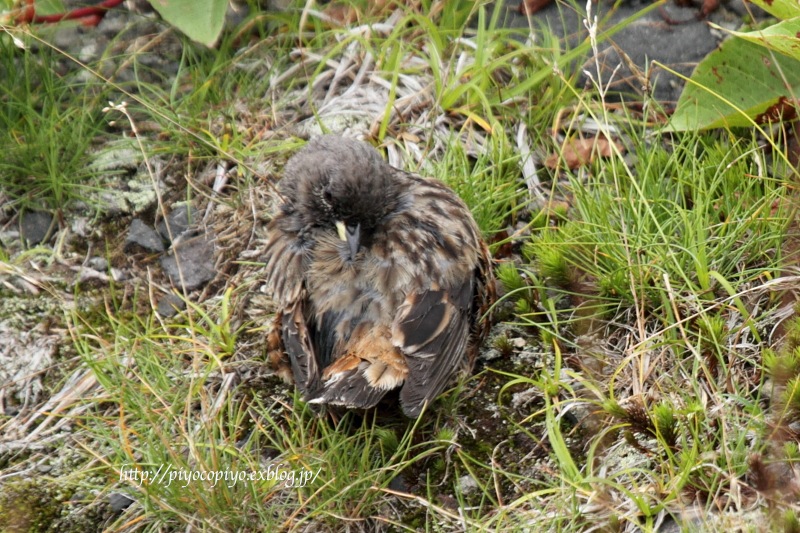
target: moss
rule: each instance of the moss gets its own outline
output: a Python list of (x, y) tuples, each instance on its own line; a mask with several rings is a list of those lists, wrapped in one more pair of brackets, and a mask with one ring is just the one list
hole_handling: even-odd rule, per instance
[(0, 530), (7, 533), (44, 532), (54, 530), (55, 523), (60, 518), (64, 497), (52, 483), (39, 480), (23, 480), (6, 484), (0, 493)]

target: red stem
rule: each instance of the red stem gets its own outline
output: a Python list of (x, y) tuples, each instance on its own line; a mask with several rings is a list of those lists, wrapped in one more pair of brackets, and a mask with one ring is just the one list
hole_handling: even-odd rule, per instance
[(58, 22), (65, 20), (86, 19), (83, 21), (91, 24), (89, 25), (96, 25), (102, 18), (109, 9), (117, 6), (123, 2), (123, 0), (105, 0), (93, 6), (77, 8), (65, 13), (60, 13), (48, 15), (35, 15), (34, 0), (27, 0), (26, 5), (22, 10), (21, 14), (17, 19), (17, 23), (30, 23), (37, 24)]

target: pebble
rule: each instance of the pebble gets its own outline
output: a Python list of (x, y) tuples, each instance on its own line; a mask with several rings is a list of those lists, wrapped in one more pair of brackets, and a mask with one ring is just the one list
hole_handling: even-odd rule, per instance
[(135, 251), (137, 247), (148, 252), (163, 252), (165, 248), (163, 243), (157, 232), (138, 218), (135, 218), (130, 225), (124, 248), (126, 252), (130, 252)]
[(185, 301), (177, 295), (172, 293), (164, 295), (158, 302), (157, 307), (157, 313), (164, 318), (170, 318), (183, 311), (186, 307)]
[(171, 242), (175, 241), (189, 229), (191, 225), (197, 222), (199, 215), (197, 211), (193, 206), (187, 204), (183, 204), (174, 208), (167, 217), (166, 219), (158, 223), (156, 229), (163, 239), (167, 242)]
[(110, 507), (113, 512), (117, 513), (121, 512), (131, 505), (135, 501), (124, 494), (118, 493), (111, 493), (108, 497), (108, 502)]
[(460, 491), (463, 494), (467, 494), (471, 493), (475, 491), (479, 488), (478, 484), (474, 478), (470, 475), (465, 475), (460, 477), (458, 482)]
[(53, 217), (50, 213), (43, 211), (25, 211), (22, 216), (20, 222), (20, 232), (23, 239), (27, 242), (29, 246), (34, 246), (43, 242), (47, 237), (50, 231), (53, 221)]
[(103, 257), (98, 256), (94, 256), (89, 259), (87, 263), (89, 267), (93, 269), (101, 272), (105, 272), (108, 268), (108, 261)]
[(214, 244), (212, 239), (206, 235), (201, 235), (176, 244), (160, 260), (161, 265), (173, 284), (186, 290), (192, 290), (201, 286), (215, 277), (216, 273), (214, 266)]

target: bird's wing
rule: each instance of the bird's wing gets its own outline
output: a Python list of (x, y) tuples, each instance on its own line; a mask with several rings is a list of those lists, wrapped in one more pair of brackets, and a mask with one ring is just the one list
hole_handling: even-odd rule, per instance
[(469, 366), (465, 354), (470, 335), (470, 327), (476, 282), (472, 275), (461, 284), (449, 290), (434, 288), (410, 294), (400, 307), (392, 329), (393, 342), (404, 353), (409, 369), (408, 376), (399, 395), (404, 412), (411, 417), (417, 416), (426, 401), (430, 402), (446, 387), (455, 370)]
[(307, 393), (318, 382), (319, 370), (312, 342), (312, 335), (309, 331), (309, 326), (305, 314), (306, 299), (302, 299), (295, 303), (293, 307), (283, 314), (281, 328), (284, 347), (288, 355), (296, 384), (302, 392)]
[(307, 392), (318, 380), (319, 370), (312, 341), (315, 335), (315, 326), (310, 318), (308, 295), (303, 274), (307, 268), (309, 260), (308, 245), (295, 233), (289, 230), (286, 217), (279, 214), (268, 225), (268, 238), (264, 253), (266, 260), (265, 274), (274, 299), (281, 312), (281, 335), (284, 349), (289, 357), (295, 382), (302, 392)]

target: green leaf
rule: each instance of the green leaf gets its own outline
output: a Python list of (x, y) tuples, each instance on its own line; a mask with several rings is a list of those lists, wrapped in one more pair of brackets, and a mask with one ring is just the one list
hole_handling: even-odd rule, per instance
[[(728, 33), (764, 47), (768, 48), (795, 59), (800, 60), (800, 16), (792, 19), (781, 22), (761, 30), (746, 32), (728, 31)], [(709, 25), (718, 29), (724, 29), (714, 24)]]
[(781, 20), (786, 20), (800, 16), (800, 3), (796, 0), (751, 0), (753, 4), (758, 6), (773, 16)]
[(193, 40), (209, 46), (215, 43), (222, 29), (224, 21), (228, 0), (150, 0), (151, 5), (166, 21), (184, 33)]
[(35, 3), (35, 10), (37, 15), (46, 15), (64, 13), (68, 11), (62, 0), (40, 0)]
[(733, 38), (727, 40), (699, 64), (681, 95), (667, 131), (698, 130), (725, 127), (745, 127), (765, 121), (765, 113), (782, 99), (794, 100), (794, 95), (800, 94), (800, 61), (781, 55), (775, 55), (766, 48), (743, 39)]

